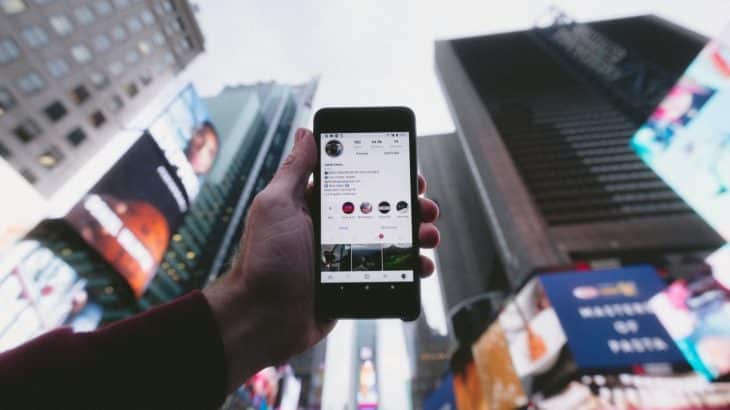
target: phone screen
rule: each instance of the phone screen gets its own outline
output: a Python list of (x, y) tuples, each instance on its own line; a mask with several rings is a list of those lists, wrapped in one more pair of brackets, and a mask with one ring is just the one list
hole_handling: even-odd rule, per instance
[(409, 151), (409, 132), (405, 131), (322, 133), (320, 147), (320, 197), (321, 283), (377, 283), (414, 282), (414, 265), (412, 213), (414, 205), (411, 201), (411, 167)]

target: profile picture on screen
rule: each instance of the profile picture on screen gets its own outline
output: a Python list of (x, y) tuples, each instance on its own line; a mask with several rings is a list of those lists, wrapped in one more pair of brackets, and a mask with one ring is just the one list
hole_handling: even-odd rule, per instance
[(326, 143), (325, 147), (325, 151), (328, 156), (333, 157), (337, 157), (341, 155), (343, 151), (343, 145), (340, 141), (336, 140), (331, 140)]
[(391, 209), (391, 207), (390, 203), (386, 201), (383, 201), (379, 203), (378, 208), (380, 213), (385, 214), (389, 213)]

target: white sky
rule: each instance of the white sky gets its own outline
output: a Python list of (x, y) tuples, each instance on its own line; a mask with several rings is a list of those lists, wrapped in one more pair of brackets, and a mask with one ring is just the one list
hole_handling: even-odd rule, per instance
[[(321, 80), (314, 107), (345, 105), (407, 105), (415, 110), (419, 134), (446, 132), (454, 129), (435, 75), (433, 57), (433, 40), (527, 28), (552, 3), (580, 21), (648, 13), (653, 13), (709, 36), (718, 34), (730, 19), (730, 1), (724, 0), (559, 0), (555, 1), (537, 0), (450, 0), (446, 1), (404, 0), (324, 0), (320, 1), (278, 0), (198, 0), (198, 18), (205, 36), (207, 52), (196, 60), (175, 84), (179, 85), (192, 80), (203, 96), (214, 95), (225, 85), (270, 80), (293, 83), (304, 82), (319, 73)], [(0, 251), (9, 226), (26, 229), (53, 210), (59, 210), (75, 200), (92, 181), (81, 181), (76, 188), (64, 190), (49, 201), (45, 201), (4, 162), (0, 159), (0, 181), (5, 199), (0, 206)], [(109, 159), (119, 155), (125, 144), (111, 144), (107, 152)], [(159, 98), (146, 111), (154, 112), (162, 102)], [(108, 167), (112, 161), (99, 160), (100, 168)]]

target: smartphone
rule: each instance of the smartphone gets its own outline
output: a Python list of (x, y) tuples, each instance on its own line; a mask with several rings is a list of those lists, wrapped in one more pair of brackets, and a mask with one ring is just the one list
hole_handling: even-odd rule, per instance
[(341, 318), (380, 318), (385, 317), (415, 320), (420, 313), (420, 269), (418, 231), (420, 218), (419, 213), (415, 118), (413, 112), (405, 107), (370, 107), (366, 108), (322, 108), (314, 116), (314, 133), (318, 150), (318, 164), (314, 174), (314, 211), (316, 259), (315, 298), (316, 316), (322, 320)]

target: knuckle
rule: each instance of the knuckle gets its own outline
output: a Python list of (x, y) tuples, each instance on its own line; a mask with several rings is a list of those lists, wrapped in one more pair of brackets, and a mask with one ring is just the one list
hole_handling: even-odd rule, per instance
[(278, 213), (283, 208), (287, 208), (291, 206), (291, 202), (290, 199), (273, 191), (272, 189), (267, 188), (257, 194), (252, 203), (252, 210), (256, 213), (262, 213), (265, 215)]

